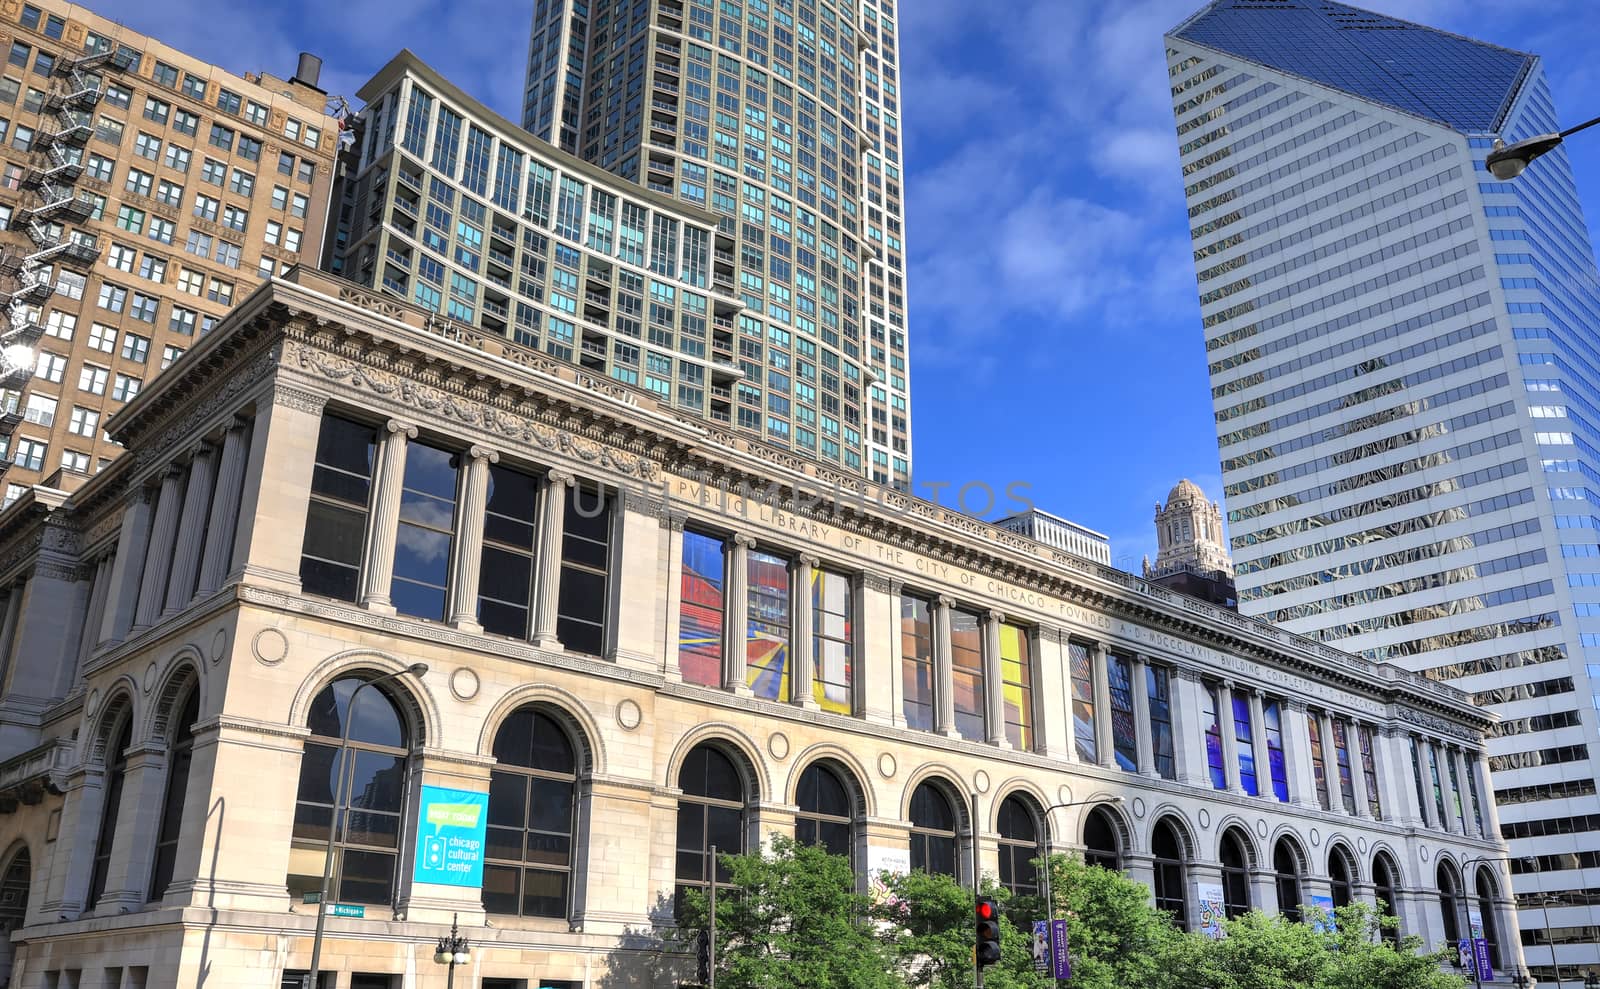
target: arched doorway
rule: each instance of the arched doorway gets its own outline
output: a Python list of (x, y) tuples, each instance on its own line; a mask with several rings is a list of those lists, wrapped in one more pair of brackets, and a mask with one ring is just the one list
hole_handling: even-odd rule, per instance
[(14, 959), (14, 949), (10, 939), (11, 933), (24, 925), (31, 882), (31, 855), (26, 847), (18, 850), (0, 876), (0, 986), (9, 985)]

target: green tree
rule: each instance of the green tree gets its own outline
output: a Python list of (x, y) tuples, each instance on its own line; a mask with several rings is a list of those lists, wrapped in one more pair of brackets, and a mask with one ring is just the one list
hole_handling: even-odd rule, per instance
[(1336, 931), (1327, 936), (1330, 948), (1328, 963), (1316, 989), (1463, 989), (1465, 980), (1440, 968), (1450, 956), (1449, 950), (1431, 953), (1423, 952), (1423, 940), (1417, 935), (1401, 937), (1397, 947), (1382, 938), (1382, 932), (1398, 930), (1398, 919), (1384, 916), (1367, 904), (1358, 903), (1336, 910)]
[[(868, 898), (855, 892), (856, 879), (848, 859), (782, 836), (773, 836), (770, 852), (720, 856), (722, 865), (728, 870), (733, 891), (719, 893), (717, 905), (717, 983), (720, 989), (896, 989), (900, 985), (870, 922)], [(695, 890), (687, 896), (682, 926), (689, 932), (706, 927), (708, 900)]]

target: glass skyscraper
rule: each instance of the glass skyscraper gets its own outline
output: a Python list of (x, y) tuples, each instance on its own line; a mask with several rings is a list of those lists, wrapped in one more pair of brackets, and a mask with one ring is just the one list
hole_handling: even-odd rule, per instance
[(534, 134), (617, 175), (714, 214), (719, 222), (714, 258), (713, 286), (744, 306), (732, 323), (714, 330), (711, 416), (778, 445), (885, 483), (907, 486), (911, 469), (897, 11), (892, 0), (534, 0), (522, 123)]
[[(1241, 610), (1345, 649), (1455, 683), (1504, 718), (1489, 751), (1502, 832), (1509, 841), (1528, 962), (1541, 983), (1600, 969), (1600, 899), (1593, 895), (1600, 862), (1600, 809), (1591, 747), (1600, 745), (1600, 316), (1600, 280), (1567, 156), (1558, 149), (1511, 183), (1493, 180), (1482, 163), (1496, 135), (1509, 142), (1560, 128), (1539, 58), (1325, 0), (1217, 0), (1167, 34), (1168, 59)], [(1452, 881), (1451, 864), (1424, 862), (1402, 885), (1428, 894)], [(1418, 791), (1449, 792), (1426, 755), (1415, 764)], [(1424, 799), (1430, 816), (1446, 804)]]

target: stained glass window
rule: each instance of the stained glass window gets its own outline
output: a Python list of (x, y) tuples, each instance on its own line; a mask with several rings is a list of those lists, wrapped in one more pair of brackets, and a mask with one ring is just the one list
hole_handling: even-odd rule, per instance
[(1348, 725), (1342, 720), (1335, 718), (1332, 722), (1332, 731), (1342, 803), (1347, 813), (1355, 814), (1355, 801), (1353, 785), (1353, 770), (1348, 739)]
[(748, 564), (749, 599), (746, 650), (747, 682), (755, 696), (771, 700), (787, 700), (790, 696), (789, 679), (790, 589), (789, 562), (781, 557), (751, 549)]
[(925, 600), (903, 594), (900, 601), (901, 617), (903, 713), (907, 727), (931, 732), (935, 727), (934, 715), (933, 656), (931, 608)]
[(853, 603), (849, 577), (816, 568), (813, 572), (812, 593), (814, 636), (814, 664), (813, 697), (823, 710), (846, 715), (853, 714), (851, 691), (852, 663)]
[(1149, 698), (1152, 748), (1156, 772), (1164, 779), (1175, 779), (1175, 755), (1172, 724), (1170, 690), (1170, 672), (1167, 668), (1150, 664), (1146, 669)]
[(1004, 715), (1007, 739), (1013, 747), (1022, 750), (1032, 750), (1034, 741), (1033, 726), (1030, 642), (1025, 628), (1010, 624), (1001, 624), (999, 630)]
[(1071, 679), (1074, 734), (1076, 753), (1081, 760), (1092, 763), (1099, 762), (1096, 735), (1093, 670), (1093, 653), (1090, 646), (1074, 642), (1069, 644), (1069, 655)]
[(1248, 696), (1234, 694), (1231, 699), (1233, 728), (1238, 756), (1241, 787), (1248, 794), (1254, 796), (1259, 795), (1250, 704)]
[(1226, 776), (1218, 711), (1218, 692), (1216, 687), (1206, 685), (1204, 689), (1205, 693), (1205, 708), (1204, 715), (1206, 752), (1211, 781), (1214, 789), (1221, 790), (1226, 789)]
[(723, 685), (723, 634), (726, 603), (724, 587), (725, 555), (723, 540), (690, 530), (685, 530), (683, 537), (679, 646), (679, 665), (685, 682), (711, 686)]
[(1382, 820), (1381, 794), (1379, 790), (1376, 772), (1372, 734), (1369, 728), (1357, 725), (1356, 729), (1370, 815), (1375, 819)]
[(1110, 654), (1107, 660), (1107, 674), (1111, 709), (1110, 713), (1114, 754), (1119, 768), (1131, 772), (1138, 771), (1138, 734), (1133, 704), (1132, 667), (1130, 660), (1125, 656)]
[(985, 721), (985, 686), (983, 678), (982, 649), (982, 635), (979, 615), (954, 609), (951, 614), (952, 684), (955, 712), (955, 727), (962, 738), (980, 741), (986, 740)]
[(1312, 760), (1313, 774), (1320, 806), (1325, 810), (1331, 809), (1327, 772), (1319, 716), (1313, 712), (1308, 715), (1307, 721)]
[(1274, 795), (1281, 802), (1287, 802), (1289, 798), (1287, 780), (1285, 750), (1283, 742), (1281, 701), (1268, 700), (1263, 703), (1263, 716), (1265, 729), (1270, 776)]

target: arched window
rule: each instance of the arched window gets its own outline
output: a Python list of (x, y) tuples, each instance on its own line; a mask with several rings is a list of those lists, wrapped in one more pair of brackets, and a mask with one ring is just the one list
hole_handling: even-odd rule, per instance
[(1247, 839), (1236, 829), (1231, 828), (1221, 837), (1220, 856), (1225, 914), (1230, 919), (1235, 919), (1249, 912), (1252, 908), (1249, 870), (1250, 858), (1247, 851)]
[[(745, 844), (747, 796), (744, 778), (727, 755), (708, 744), (701, 744), (689, 752), (680, 771), (678, 785), (683, 794), (679, 799), (677, 822), (676, 908), (681, 916), (685, 892), (692, 888), (705, 889), (707, 863), (711, 848), (715, 846), (719, 854), (742, 854)], [(715, 882), (720, 886), (727, 883), (729, 876), (719, 863), (715, 867)]]
[(1121, 871), (1121, 850), (1118, 830), (1108, 811), (1102, 807), (1095, 807), (1086, 817), (1084, 827), (1085, 863), (1091, 865), (1097, 865), (1115, 871)]
[(936, 784), (924, 781), (913, 793), (910, 809), (911, 829), (910, 863), (912, 869), (959, 878), (957, 863), (957, 815), (952, 802)]
[(1335, 909), (1347, 906), (1353, 901), (1354, 871), (1347, 853), (1342, 847), (1335, 846), (1331, 851), (1329, 858), (1329, 873), (1332, 899)]
[[(398, 852), (404, 828), (406, 782), (411, 735), (391, 695), (381, 686), (356, 691), (366, 681), (362, 675), (345, 675), (322, 690), (312, 702), (307, 722), (311, 733), (304, 745), (292, 839), (288, 889), (297, 902), (305, 892), (318, 892), (330, 839), (335, 847), (329, 901), (384, 905), (393, 901)], [(343, 772), (344, 793), (337, 793), (341, 775), (340, 742), (348, 723), (349, 746), (348, 769)]]
[(1157, 824), (1152, 837), (1154, 896), (1156, 909), (1170, 913), (1175, 925), (1184, 930), (1188, 930), (1186, 869), (1184, 859), (1184, 846), (1171, 820), (1163, 820)]
[(25, 921), (31, 884), (31, 856), (27, 848), (23, 847), (18, 850), (0, 877), (0, 985), (9, 985), (15, 950), (9, 936), (12, 931), (22, 928)]
[(115, 741), (105, 755), (107, 763), (104, 786), (101, 820), (92, 862), (90, 883), (85, 903), (85, 911), (93, 909), (105, 890), (118, 820), (127, 767), (127, 750), (131, 745), (132, 715), (124, 714), (120, 726), (111, 734)]
[(799, 778), (796, 800), (798, 808), (795, 825), (796, 840), (802, 844), (818, 844), (833, 855), (845, 856), (854, 861), (854, 813), (849, 789), (837, 771), (820, 761), (809, 765)]
[(1460, 894), (1460, 888), (1455, 871), (1448, 862), (1440, 862), (1436, 872), (1436, 880), (1446, 943), (1455, 943), (1462, 938), (1460, 924), (1462, 905)]
[(160, 827), (158, 832), (148, 900), (157, 901), (162, 898), (173, 877), (179, 838), (183, 822), (185, 799), (190, 773), (194, 740), (192, 727), (199, 717), (199, 690), (192, 686), (176, 723), (171, 726), (171, 744), (169, 750), (167, 775)]
[[(1384, 916), (1398, 919), (1398, 874), (1390, 858), (1385, 854), (1380, 853), (1373, 859), (1373, 876), (1376, 895), (1379, 901), (1379, 908)], [(1383, 937), (1392, 945), (1398, 945), (1401, 931), (1397, 927), (1383, 929)]]
[(1480, 866), (1477, 872), (1476, 882), (1477, 904), (1482, 926), (1483, 936), (1486, 942), (1492, 968), (1499, 969), (1501, 966), (1495, 904), (1497, 885), (1487, 866)]
[(1038, 816), (1031, 801), (1013, 794), (1001, 803), (998, 816), (999, 846), (999, 876), (1001, 885), (1016, 895), (1035, 895), (1039, 892), (1038, 871), (1032, 861), (1044, 855)]
[(1287, 839), (1279, 839), (1274, 852), (1274, 863), (1279, 911), (1286, 919), (1297, 922), (1304, 918), (1300, 905), (1302, 901), (1300, 859), (1296, 849)]
[(513, 712), (497, 730), (492, 749), (497, 764), (491, 773), (486, 850), (482, 892), (485, 910), (494, 914), (560, 918), (568, 916), (576, 800), (577, 757), (570, 737), (557, 721), (535, 706), (525, 706)]

